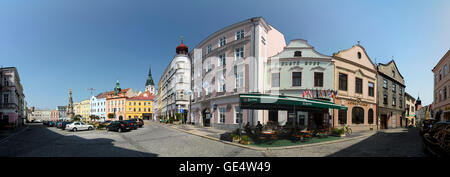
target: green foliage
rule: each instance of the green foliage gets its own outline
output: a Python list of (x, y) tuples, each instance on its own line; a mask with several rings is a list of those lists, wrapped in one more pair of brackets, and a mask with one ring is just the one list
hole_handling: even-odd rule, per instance
[(233, 140), (239, 140), (240, 139), (239, 134), (237, 134), (231, 133), (231, 138), (232, 136)]
[(75, 115), (73, 119), (75, 121), (80, 121), (82, 117), (81, 115)]
[(247, 135), (243, 135), (241, 138), (242, 141), (245, 141), (250, 142), (250, 137)]
[(181, 116), (183, 115), (181, 113), (177, 113), (175, 114), (176, 118), (175, 120), (178, 121), (182, 119)]
[(169, 119), (169, 123), (173, 123), (174, 119), (174, 117), (172, 115)]
[(337, 135), (341, 135), (345, 133), (345, 129), (343, 128), (333, 128), (332, 131), (333, 134)]
[(113, 113), (109, 113), (108, 116), (108, 118), (111, 118), (109, 119), (114, 118), (114, 114)]
[(96, 129), (103, 129), (107, 126), (105, 124), (101, 123), (97, 125)]

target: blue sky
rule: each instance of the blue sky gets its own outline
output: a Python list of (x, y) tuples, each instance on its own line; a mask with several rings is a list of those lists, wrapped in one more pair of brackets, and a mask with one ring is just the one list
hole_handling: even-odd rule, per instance
[(433, 75), (431, 70), (450, 48), (450, 0), (418, 1), (403, 0), (389, 1), (349, 0), (331, 1), (264, 1), (258, 0), (236, 1), (195, 0), (189, 1), (129, 1), (107, 0), (50, 0), (44, 1), (0, 0), (0, 65), (4, 67), (17, 66), (29, 106), (53, 109), (59, 105), (66, 105), (68, 101), (68, 89), (72, 88), (75, 103), (91, 96), (87, 88), (95, 88), (97, 93), (113, 89), (116, 80), (120, 81), (122, 87), (143, 90), (150, 65), (156, 84), (175, 53), (175, 48), (180, 42), (180, 35), (184, 35), (184, 43), (192, 49), (207, 36), (224, 27), (249, 18), (261, 16), (269, 23), (284, 34), (287, 42), (293, 39), (300, 38), (307, 40), (318, 51), (327, 55), (349, 48), (359, 40), (373, 61), (385, 63), (391, 60), (393, 56), (406, 82), (406, 91), (415, 97), (420, 93), (423, 104), (432, 104), (433, 86)]

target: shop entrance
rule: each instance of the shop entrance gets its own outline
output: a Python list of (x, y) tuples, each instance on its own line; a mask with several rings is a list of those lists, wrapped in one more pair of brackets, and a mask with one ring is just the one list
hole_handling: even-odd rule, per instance
[(383, 114), (381, 114), (380, 121), (380, 129), (387, 129), (387, 121), (388, 123), (387, 119), (387, 115)]
[(211, 126), (210, 125), (211, 114), (209, 109), (204, 109), (206, 110), (203, 110), (202, 114), (203, 122), (203, 126), (207, 127)]

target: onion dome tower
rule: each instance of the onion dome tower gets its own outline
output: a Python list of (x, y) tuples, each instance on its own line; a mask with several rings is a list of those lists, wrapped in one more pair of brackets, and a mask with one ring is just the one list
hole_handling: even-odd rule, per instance
[(181, 35), (181, 43), (180, 45), (176, 47), (176, 53), (178, 54), (182, 54), (187, 55), (188, 51), (188, 47), (187, 46), (183, 44), (183, 38)]
[(117, 79), (116, 86), (114, 89), (114, 95), (117, 96), (118, 96), (121, 90), (119, 81)]

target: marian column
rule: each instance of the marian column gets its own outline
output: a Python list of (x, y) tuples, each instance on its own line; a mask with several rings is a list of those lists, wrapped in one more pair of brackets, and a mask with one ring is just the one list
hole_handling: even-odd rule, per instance
[(68, 118), (70, 118), (72, 120), (74, 116), (73, 108), (72, 93), (71, 89), (70, 87), (69, 94), (69, 103), (67, 113)]

